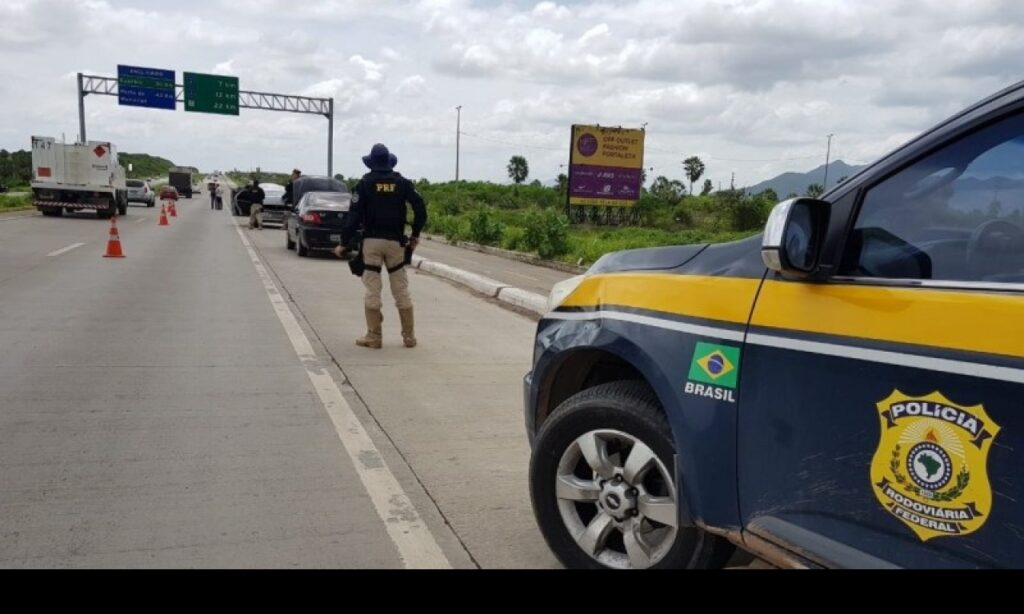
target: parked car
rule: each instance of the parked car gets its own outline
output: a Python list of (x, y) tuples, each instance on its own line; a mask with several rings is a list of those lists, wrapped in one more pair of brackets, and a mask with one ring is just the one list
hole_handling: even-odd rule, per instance
[(584, 274), (556, 285), (538, 325), (531, 369), (524, 382), (527, 433), (532, 447), (529, 481), (534, 511), (543, 537), (567, 567), (709, 567), (723, 564), (735, 544), (781, 567), (1024, 567), (1020, 527), (1024, 527), (1024, 412), (1024, 155), (1024, 81), (962, 111), (816, 198), (795, 198), (776, 205), (762, 235), (727, 244), (666, 247), (606, 254)]
[(300, 202), (301, 198), (305, 193), (314, 191), (329, 192), (339, 192), (348, 193), (349, 190), (346, 184), (332, 177), (325, 176), (303, 175), (292, 182), (292, 192), (290, 202), (285, 202), (286, 205), (293, 206)]
[(264, 198), (262, 220), (264, 224), (277, 224), (283, 227), (285, 214), (288, 208), (283, 202), (283, 198), (285, 191), (285, 187), (281, 185), (273, 183), (261, 183), (260, 186), (264, 191)]
[(174, 186), (166, 185), (161, 188), (159, 195), (160, 200), (178, 200), (179, 196), (177, 189)]
[(350, 207), (352, 195), (347, 192), (315, 192), (305, 192), (301, 198), (297, 207), (287, 211), (284, 220), (284, 226), (286, 233), (286, 249), (295, 249), (298, 256), (308, 256), (311, 250), (324, 251), (332, 250), (341, 243), (341, 230)]
[(145, 203), (147, 207), (153, 207), (155, 204), (156, 194), (145, 180), (130, 179), (126, 181), (128, 198), (128, 202), (140, 202)]

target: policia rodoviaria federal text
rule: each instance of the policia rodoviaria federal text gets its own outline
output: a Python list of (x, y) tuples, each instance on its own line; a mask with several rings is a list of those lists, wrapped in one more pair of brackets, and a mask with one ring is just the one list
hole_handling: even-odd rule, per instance
[[(361, 159), (371, 171), (363, 176), (355, 190), (342, 234), (342, 245), (334, 251), (339, 256), (357, 240), (361, 231), (362, 241), (359, 258), (363, 261), (362, 279), (366, 290), (364, 303), (367, 332), (365, 336), (356, 340), (357, 345), (372, 348), (380, 348), (382, 344), (382, 274), (387, 271), (391, 291), (399, 314), (404, 345), (410, 348), (415, 347), (413, 306), (409, 290), (406, 270), (407, 256), (417, 246), (420, 233), (427, 220), (425, 203), (411, 182), (393, 170), (398, 160), (383, 144), (375, 144), (369, 154)], [(412, 237), (406, 237), (407, 202), (413, 207)], [(358, 272), (358, 265), (352, 271)]]

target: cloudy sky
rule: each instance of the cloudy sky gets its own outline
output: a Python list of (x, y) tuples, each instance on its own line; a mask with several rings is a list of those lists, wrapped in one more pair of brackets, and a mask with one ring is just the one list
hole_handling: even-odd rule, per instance
[[(115, 77), (118, 63), (177, 70), (203, 72), (237, 75), (242, 89), (336, 98), (335, 170), (347, 176), (364, 172), (359, 158), (376, 141), (387, 143), (400, 157), (399, 169), (408, 176), (444, 180), (454, 177), (456, 105), (462, 105), (462, 178), (507, 181), (504, 168), (510, 155), (522, 154), (530, 161), (531, 179), (552, 180), (567, 161), (571, 123), (648, 127), (645, 163), (657, 175), (682, 178), (681, 159), (701, 155), (714, 182), (749, 184), (787, 170), (808, 170), (823, 163), (827, 133), (834, 133), (833, 156), (854, 163), (870, 161), (967, 104), (1020, 80), (1024, 45), (1024, 2), (1013, 0), (560, 0), (177, 0), (170, 2), (99, 0), (0, 0), (0, 149), (28, 148), (30, 134), (74, 137), (77, 132), (76, 72)], [(319, 117), (243, 109), (239, 118), (119, 106), (113, 97), (89, 96), (85, 102), (89, 138), (113, 141), (123, 151), (151, 153), (206, 170), (236, 168), (326, 170), (326, 120)]]

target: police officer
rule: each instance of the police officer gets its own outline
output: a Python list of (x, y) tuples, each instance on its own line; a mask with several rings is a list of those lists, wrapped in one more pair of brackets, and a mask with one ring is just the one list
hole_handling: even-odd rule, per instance
[(282, 198), (282, 203), (286, 205), (293, 205), (293, 195), (294, 183), (302, 174), (301, 169), (293, 169), (293, 170), (285, 187), (285, 192)]
[(262, 219), (263, 203), (265, 199), (265, 192), (259, 185), (259, 181), (254, 178), (243, 194), (247, 194), (250, 204), (250, 213), (249, 228), (263, 229)]
[[(425, 203), (411, 182), (393, 170), (398, 159), (382, 144), (375, 144), (369, 154), (361, 159), (371, 171), (362, 177), (353, 194), (351, 206), (342, 233), (342, 244), (348, 246), (361, 229), (363, 234), (362, 255), (365, 265), (362, 277), (366, 290), (364, 303), (368, 334), (356, 341), (357, 345), (370, 348), (380, 348), (382, 344), (382, 274), (386, 271), (389, 277), (389, 283), (400, 317), (404, 346), (410, 348), (415, 347), (413, 307), (408, 287), (407, 273), (404, 268), (406, 246), (414, 250), (427, 219)], [(413, 207), (411, 239), (404, 235), (407, 216), (407, 203)], [(340, 257), (346, 249), (340, 245), (334, 252)]]

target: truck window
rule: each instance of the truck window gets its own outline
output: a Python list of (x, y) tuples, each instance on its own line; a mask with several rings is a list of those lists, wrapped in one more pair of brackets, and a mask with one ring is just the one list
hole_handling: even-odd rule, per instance
[(848, 241), (839, 273), (845, 275), (868, 277), (1006, 283), (1024, 283), (1024, 114), (1019, 113), (983, 128), (914, 163), (870, 189), (864, 197), (853, 232)]

